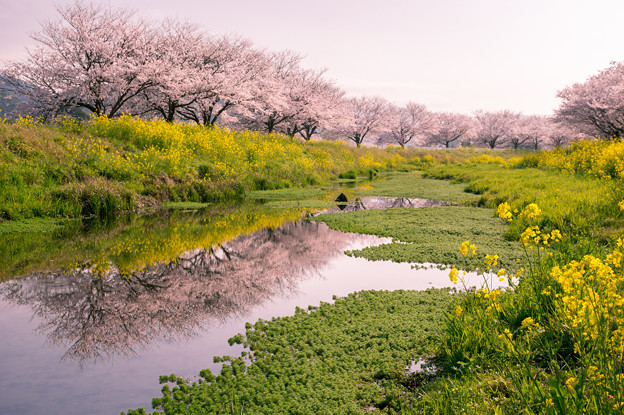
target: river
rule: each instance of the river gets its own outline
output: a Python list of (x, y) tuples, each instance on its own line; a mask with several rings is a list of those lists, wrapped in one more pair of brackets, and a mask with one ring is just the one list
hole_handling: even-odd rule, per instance
[(74, 224), (67, 229), (47, 235), (11, 235), (3, 237), (4, 250), (0, 258), (3, 282), (0, 286), (0, 414), (116, 414), (129, 408), (151, 408), (151, 398), (160, 394), (159, 376), (173, 373), (193, 380), (204, 367), (218, 373), (221, 364), (213, 363), (214, 356), (241, 354), (242, 346), (229, 346), (227, 340), (244, 330), (245, 323), (293, 314), (295, 308), (332, 301), (333, 297), (361, 290), (421, 289), (451, 286), (447, 272), (434, 268), (413, 270), (410, 265), (381, 261), (373, 262), (344, 255), (344, 251), (389, 242), (383, 238), (334, 231), (323, 224), (299, 219), (301, 212), (282, 209), (267, 209), (258, 204), (216, 206), (201, 212), (162, 212), (142, 217), (128, 216), (109, 223), (89, 222)]

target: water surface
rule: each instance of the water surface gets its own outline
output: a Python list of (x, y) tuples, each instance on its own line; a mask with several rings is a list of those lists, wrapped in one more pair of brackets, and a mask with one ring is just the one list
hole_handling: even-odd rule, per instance
[(6, 240), (7, 251), (0, 255), (6, 281), (0, 285), (0, 357), (0, 413), (14, 414), (109, 414), (143, 406), (151, 409), (151, 398), (159, 394), (158, 376), (172, 373), (193, 379), (204, 367), (218, 372), (221, 366), (212, 362), (215, 356), (239, 354), (243, 346), (228, 346), (227, 339), (243, 331), (246, 322), (293, 314), (296, 306), (305, 307), (363, 289), (420, 289), (449, 286), (448, 272), (435, 269), (415, 270), (408, 264), (369, 261), (345, 256), (342, 252), (390, 241), (386, 238), (345, 233), (331, 230), (325, 224), (295, 220), (302, 212), (265, 209), (256, 205), (219, 207), (206, 212), (186, 213), (160, 213), (150, 217), (126, 218), (119, 223), (93, 225), (88, 231), (83, 227), (57, 234)]

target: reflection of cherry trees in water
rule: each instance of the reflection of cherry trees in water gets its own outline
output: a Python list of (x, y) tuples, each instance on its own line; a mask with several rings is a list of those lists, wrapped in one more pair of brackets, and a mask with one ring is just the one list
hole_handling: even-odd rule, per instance
[(0, 293), (11, 302), (31, 306), (36, 316), (43, 320), (37, 330), (46, 335), (50, 343), (67, 348), (64, 358), (75, 360), (82, 364), (119, 356), (131, 355), (157, 341), (171, 341), (192, 336), (205, 326), (245, 313), (270, 298), (296, 291), (299, 280), (316, 274), (333, 256), (340, 254), (355, 236), (331, 230), (325, 224), (297, 222), (239, 237), (218, 246), (185, 252), (174, 262), (151, 266), (123, 277), (115, 267), (98, 277), (89, 270), (40, 273), (21, 279), (8, 282), (0, 286)]
[(342, 203), (338, 204), (338, 208), (323, 212), (324, 213), (341, 211), (345, 212), (378, 209), (403, 208), (417, 208), (424, 207), (445, 206), (449, 204), (445, 202), (426, 199), (395, 198), (382, 197), (365, 197), (361, 198), (357, 198), (348, 203)]

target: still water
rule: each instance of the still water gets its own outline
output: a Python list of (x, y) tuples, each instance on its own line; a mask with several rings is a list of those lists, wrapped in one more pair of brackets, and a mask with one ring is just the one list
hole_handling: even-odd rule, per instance
[[(449, 286), (448, 272), (435, 269), (413, 270), (409, 265), (347, 257), (342, 252), (386, 242), (390, 239), (333, 231), (323, 224), (298, 220), (301, 211), (271, 210), (257, 205), (216, 207), (208, 212), (164, 212), (148, 217), (127, 217), (113, 223), (82, 224), (50, 235), (10, 235), (2, 241), (5, 249), (0, 254), (1, 277), (5, 280), (0, 289), (0, 414), (116, 414), (129, 408), (151, 408), (151, 398), (159, 395), (158, 376), (172, 373), (193, 379), (205, 367), (218, 374), (221, 364), (212, 363), (215, 356), (240, 354), (242, 345), (229, 346), (227, 340), (243, 330), (246, 322), (293, 314), (296, 307), (305, 307), (359, 290), (423, 289)], [(368, 205), (384, 203), (368, 200)]]

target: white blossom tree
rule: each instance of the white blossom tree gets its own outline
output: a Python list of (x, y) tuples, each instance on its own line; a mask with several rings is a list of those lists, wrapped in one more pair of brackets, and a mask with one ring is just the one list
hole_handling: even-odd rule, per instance
[(624, 137), (624, 62), (612, 62), (611, 66), (592, 76), (583, 83), (577, 83), (567, 87), (558, 92), (557, 96), (563, 100), (555, 113), (557, 120), (573, 127), (590, 136), (599, 136), (607, 138)]
[(330, 82), (326, 81), (320, 83), (311, 98), (310, 105), (304, 108), (302, 112), (299, 116), (300, 127), (299, 134), (303, 137), (305, 141), (309, 141), (313, 135), (322, 131), (327, 131), (331, 129), (333, 125), (341, 124), (345, 115), (345, 106), (344, 91), (339, 88)]
[(158, 65), (154, 58), (154, 31), (146, 23), (134, 18), (133, 12), (125, 9), (115, 10), (79, 1), (72, 5), (57, 9), (60, 18), (43, 23), (41, 31), (32, 36), (36, 43), (25, 62), (16, 62), (9, 64), (2, 74), (3, 80), (19, 92), (29, 98), (27, 112), (45, 117), (52, 116), (73, 107), (83, 108), (97, 115), (115, 116), (125, 110), (130, 101), (153, 86), (154, 74)]
[(389, 105), (388, 101), (381, 97), (377, 96), (372, 97), (362, 96), (345, 100), (344, 115), (340, 122), (335, 124), (331, 135), (342, 138), (346, 138), (353, 141), (359, 148), (369, 134), (387, 132), (387, 119), (389, 115)]
[(559, 148), (573, 141), (583, 139), (585, 135), (573, 126), (572, 126), (567, 123), (556, 122), (556, 118), (549, 119), (548, 128), (546, 131), (545, 143), (550, 147)]
[(553, 122), (549, 117), (537, 115), (520, 115), (514, 129), (510, 143), (516, 151), (521, 145), (530, 146), (533, 150), (537, 150), (541, 147), (546, 144), (551, 134), (557, 129), (562, 133), (569, 134), (571, 130)]
[(197, 25), (170, 19), (164, 21), (158, 29), (155, 39), (154, 58), (158, 64), (153, 76), (154, 86), (145, 90), (134, 102), (133, 113), (154, 113), (169, 122), (173, 122), (181, 109), (191, 107), (199, 97), (199, 93), (204, 83), (203, 74), (198, 68), (202, 67), (206, 58), (202, 53), (208, 40)]
[(514, 124), (517, 118), (517, 114), (507, 110), (495, 112), (488, 112), (480, 110), (474, 113), (474, 117), (476, 121), (475, 138), (478, 144), (489, 147), (492, 149), (507, 143), (513, 130)]
[(220, 122), (227, 125), (233, 125), (242, 115), (232, 117), (227, 113), (235, 108), (241, 114), (246, 114), (249, 109), (259, 107), (258, 102), (268, 99), (265, 86), (269, 67), (269, 61), (264, 53), (255, 49), (250, 41), (232, 36), (223, 36), (219, 37), (209, 37), (202, 45), (195, 70), (199, 79), (195, 86), (193, 103), (180, 109), (179, 114), (181, 119), (194, 122), (200, 125), (210, 127)]
[(428, 110), (424, 105), (410, 102), (403, 107), (398, 107), (394, 105), (389, 105), (388, 109), (387, 126), (389, 133), (388, 137), (398, 144), (403, 148), (413, 140), (418, 141), (437, 131), (437, 124), (434, 114)]
[(455, 142), (463, 138), (467, 138), (473, 133), (475, 126), (475, 122), (471, 117), (461, 114), (444, 112), (435, 114), (437, 128), (428, 135), (425, 140), (425, 143), (429, 145), (442, 145), (448, 148)]
[(290, 101), (292, 117), (287, 122), (286, 133), (293, 138), (297, 133), (308, 142), (319, 129), (329, 129), (334, 122), (338, 122), (343, 110), (343, 102), (344, 92), (331, 82), (323, 78), (324, 71), (301, 71), (295, 79), (297, 87), (291, 94), (292, 99)]
[(287, 133), (287, 125), (298, 113), (302, 106), (304, 77), (308, 76), (308, 72), (300, 67), (302, 56), (296, 52), (285, 50), (268, 54), (268, 65), (257, 85), (256, 96), (238, 115), (238, 124), (244, 128), (258, 130), (263, 130), (269, 133), (278, 132)]

